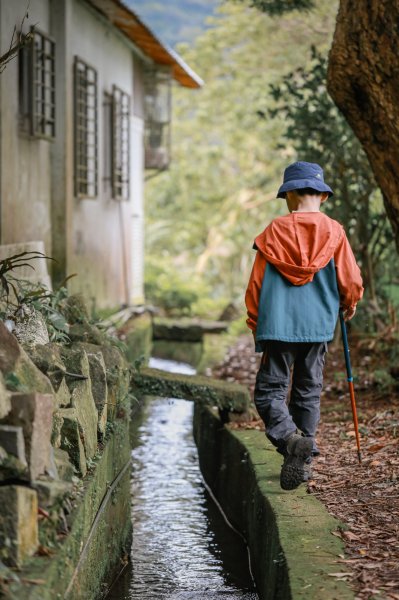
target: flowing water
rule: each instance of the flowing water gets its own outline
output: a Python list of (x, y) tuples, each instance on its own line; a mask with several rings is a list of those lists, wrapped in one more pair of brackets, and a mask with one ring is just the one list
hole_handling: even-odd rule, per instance
[[(250, 575), (247, 550), (242, 540), (226, 523), (205, 489), (199, 468), (197, 452), (192, 433), (193, 404), (189, 401), (160, 398), (153, 398), (145, 404), (142, 424), (138, 430), (137, 443), (133, 450), (132, 507), (133, 529), (132, 562), (113, 586), (107, 598), (114, 600), (168, 600), (176, 599), (192, 600), (224, 598), (254, 600), (258, 598)], [(154, 359), (150, 366), (174, 372), (193, 374), (194, 370), (187, 365)]]

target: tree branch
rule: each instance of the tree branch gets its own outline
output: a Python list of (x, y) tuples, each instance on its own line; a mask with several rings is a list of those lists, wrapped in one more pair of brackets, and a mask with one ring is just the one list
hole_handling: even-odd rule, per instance
[(29, 17), (28, 9), (29, 11), (30, 0), (29, 0), (27, 6), (25, 13), (22, 19), (20, 27), (20, 32), (17, 40), (14, 44), (14, 38), (16, 34), (17, 29), (16, 24), (14, 27), (11, 40), (10, 46), (7, 52), (0, 56), (0, 74), (4, 71), (7, 65), (19, 52), (22, 48), (32, 42), (33, 38), (34, 29), (25, 35), (22, 33), (23, 27), (25, 20)]

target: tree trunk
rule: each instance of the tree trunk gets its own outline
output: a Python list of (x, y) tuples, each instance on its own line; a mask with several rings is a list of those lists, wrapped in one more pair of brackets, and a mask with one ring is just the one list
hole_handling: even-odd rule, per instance
[(341, 0), (334, 37), (329, 59), (328, 76), (328, 91), (348, 121), (365, 150), (378, 184), (382, 190), (386, 211), (393, 228), (397, 247), (399, 251), (399, 27), (399, 3), (388, 0)]

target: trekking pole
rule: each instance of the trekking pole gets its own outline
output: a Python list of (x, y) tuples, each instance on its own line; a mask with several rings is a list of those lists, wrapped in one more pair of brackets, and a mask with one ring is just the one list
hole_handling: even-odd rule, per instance
[(339, 313), (342, 335), (344, 350), (348, 384), (351, 402), (352, 412), (355, 431), (357, 446), (357, 451), (359, 462), (360, 464), (361, 462), (360, 439), (359, 435), (357, 413), (355, 399), (354, 387), (353, 378), (350, 359), (350, 354), (348, 342), (346, 325), (342, 309), (340, 309)]

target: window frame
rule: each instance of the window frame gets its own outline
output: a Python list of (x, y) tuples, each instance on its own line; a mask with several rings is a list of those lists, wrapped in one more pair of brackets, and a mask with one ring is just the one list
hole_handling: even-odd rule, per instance
[[(145, 166), (145, 170), (164, 170), (168, 169), (171, 163), (171, 138), (172, 116), (172, 74), (170, 68), (156, 66), (145, 70), (144, 79), (144, 144)], [(160, 143), (152, 144), (151, 140), (159, 138)], [(166, 112), (163, 116), (159, 113), (165, 112), (166, 107)]]
[(111, 179), (112, 199), (119, 201), (129, 201), (130, 197), (130, 188), (131, 184), (130, 177), (130, 163), (131, 143), (130, 128), (131, 106), (131, 96), (116, 85), (113, 84), (111, 98)]
[[(53, 141), (56, 136), (56, 74), (55, 70), (56, 50), (56, 44), (53, 38), (36, 27), (32, 26), (28, 35), (32, 38), (20, 51), (19, 64), (19, 98), (20, 130), (33, 138)], [(50, 62), (50, 69), (45, 65)], [(39, 41), (40, 49), (36, 48)], [(46, 132), (49, 126), (50, 132)]]
[[(76, 198), (97, 199), (99, 191), (98, 180), (99, 175), (98, 160), (99, 147), (98, 142), (99, 113), (98, 108), (98, 73), (96, 69), (80, 57), (75, 54), (73, 66), (73, 124), (74, 146), (74, 193)], [(82, 177), (82, 172), (86, 172), (86, 177)], [(92, 92), (88, 92), (90, 88), (94, 88)]]

